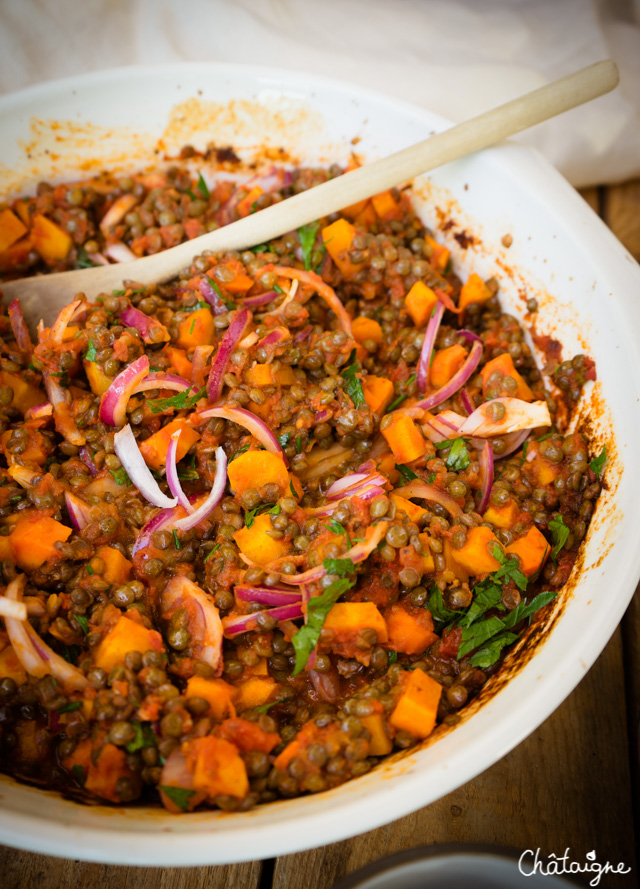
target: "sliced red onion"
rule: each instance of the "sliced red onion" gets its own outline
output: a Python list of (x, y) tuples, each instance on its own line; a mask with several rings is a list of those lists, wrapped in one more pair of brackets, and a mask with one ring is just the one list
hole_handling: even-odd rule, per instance
[(236, 408), (225, 405), (207, 409), (198, 414), (199, 419), (221, 418), (241, 426), (249, 432), (271, 453), (279, 454), (287, 462), (281, 445), (276, 437), (263, 420), (253, 413), (242, 408)]
[(242, 303), (243, 306), (251, 308), (261, 306), (273, 301), (278, 295), (278, 291), (272, 290), (267, 292), (253, 296), (245, 298)]
[(295, 620), (303, 617), (302, 602), (300, 596), (297, 602), (240, 616), (229, 617), (223, 618), (224, 637), (231, 638), (257, 628), (257, 617), (263, 615), (267, 616), (279, 622), (286, 620)]
[(159, 372), (149, 373), (137, 386), (131, 394), (135, 394), (141, 392), (156, 389), (168, 389), (178, 391), (185, 391), (192, 388), (192, 383), (181, 377), (174, 374)]
[(463, 337), (467, 343), (476, 342), (483, 342), (480, 336), (479, 336), (472, 331), (466, 328), (462, 328), (457, 331), (457, 335), (459, 335)]
[(67, 327), (79, 306), (81, 305), (81, 301), (76, 300), (63, 307), (56, 318), (49, 332), (49, 339), (56, 344), (61, 344), (63, 341), (63, 337)]
[(299, 344), (307, 340), (311, 334), (313, 330), (312, 326), (307, 326), (297, 333), (294, 338), (294, 343)]
[[(120, 315), (120, 321), (126, 326), (136, 329), (146, 344), (157, 344), (157, 343), (170, 340), (170, 336), (165, 326), (160, 322), (154, 318), (148, 316), (138, 309), (132, 306), (128, 306)], [(151, 331), (158, 329), (162, 332), (162, 336), (157, 335), (152, 338)]]
[(208, 663), (218, 676), (222, 673), (223, 663), (222, 657), (223, 629), (218, 610), (214, 603), (212, 596), (208, 596), (196, 583), (183, 576), (178, 575), (169, 580), (160, 597), (161, 612), (163, 616), (172, 614), (181, 607), (187, 611), (189, 632), (191, 636), (190, 646), (193, 658)]
[(384, 486), (387, 481), (385, 477), (378, 473), (372, 473), (368, 474), (360, 473), (353, 473), (333, 483), (327, 491), (326, 496), (328, 500), (354, 495), (371, 486)]
[(206, 276), (199, 280), (198, 287), (201, 294), (209, 305), (211, 306), (215, 315), (225, 314), (229, 309), (222, 300), (216, 290)]
[(83, 493), (104, 499), (105, 495), (109, 494), (116, 498), (130, 486), (126, 485), (120, 485), (107, 470), (103, 470), (98, 476), (86, 486)]
[(352, 496), (356, 496), (365, 502), (369, 502), (374, 499), (387, 493), (385, 489), (376, 485), (371, 485), (353, 492), (346, 492), (346, 496), (339, 500), (335, 500), (319, 507), (306, 509), (307, 515), (329, 515), (335, 511), (341, 503), (347, 502)]
[(257, 278), (265, 271), (272, 271), (281, 277), (298, 280), (301, 284), (305, 284), (314, 289), (325, 301), (337, 316), (343, 329), (352, 338), (351, 319), (340, 299), (332, 288), (324, 282), (322, 278), (314, 272), (287, 267), (267, 265), (256, 273)]
[(369, 473), (373, 472), (376, 468), (376, 464), (374, 460), (369, 459), (356, 468), (356, 472), (361, 473)]
[(485, 441), (479, 455), (480, 473), (479, 471), (480, 487), (480, 498), (477, 508), (477, 512), (482, 515), (487, 508), (493, 484), (494, 474), (494, 460), (492, 447), (488, 441)]
[[(28, 617), (28, 613), (26, 604), (23, 601), (19, 602), (0, 594), (0, 617), (12, 619), (25, 622)], [(298, 600), (301, 598), (298, 595)]]
[(152, 543), (152, 535), (159, 530), (172, 529), (177, 518), (184, 516), (184, 511), (182, 507), (178, 505), (169, 509), (162, 509), (152, 517), (150, 521), (145, 524), (138, 534), (132, 549), (132, 557), (141, 550), (148, 548)]
[(417, 369), (417, 385), (420, 392), (424, 392), (427, 386), (432, 353), (438, 331), (445, 309), (444, 305), (439, 299), (429, 320), (426, 330)]
[(154, 505), (163, 508), (171, 508), (177, 504), (177, 500), (167, 497), (161, 490), (146, 464), (138, 446), (130, 425), (126, 424), (114, 437), (114, 450), (130, 479), (145, 499)]
[(25, 416), (26, 419), (43, 419), (52, 416), (53, 412), (53, 407), (50, 402), (46, 402), (27, 409)]
[(12, 480), (16, 482), (25, 489), (31, 488), (34, 484), (34, 480), (41, 477), (41, 471), (35, 471), (16, 463), (10, 465), (7, 471)]
[(198, 390), (205, 385), (206, 369), (214, 349), (213, 345), (201, 345), (194, 348), (192, 360), (192, 370), (191, 374), (193, 383)]
[[(22, 621), (5, 616), (5, 625), (13, 650), (26, 672), (40, 678), (50, 673), (59, 681), (65, 690), (83, 690), (89, 683), (82, 672), (54, 652), (37, 634), (28, 621)], [(10, 600), (22, 602), (26, 576), (20, 574), (6, 587), (5, 596)]]
[[(367, 559), (383, 538), (389, 525), (388, 521), (381, 521), (367, 529), (365, 541), (356, 544), (339, 558), (350, 560), (353, 564), (357, 564)], [(286, 583), (292, 585), (300, 585), (318, 581), (327, 573), (327, 569), (322, 566), (318, 566), (298, 575), (286, 575)]]
[[(484, 438), (489, 438), (528, 429), (551, 425), (551, 419), (546, 402), (541, 401), (529, 403), (520, 399), (506, 397), (494, 399), (480, 406), (464, 421), (460, 430), (461, 435), (472, 435)], [(492, 417), (495, 404), (502, 404), (505, 410), (501, 419), (496, 420)]]
[(95, 265), (99, 265), (106, 266), (110, 265), (109, 260), (100, 252), (96, 252), (87, 254), (90, 261)]
[(447, 400), (461, 388), (473, 374), (479, 363), (482, 356), (483, 348), (482, 344), (478, 342), (473, 342), (471, 349), (463, 365), (460, 369), (445, 386), (427, 396), (427, 398), (418, 403), (416, 406), (425, 410), (429, 410)]
[(529, 428), (518, 432), (508, 434), (503, 436), (502, 440), (505, 444), (505, 450), (498, 455), (494, 455), (495, 460), (501, 460), (519, 450), (530, 433)]
[(79, 456), (81, 460), (89, 470), (89, 471), (93, 477), (97, 476), (98, 470), (88, 449), (85, 445), (80, 449)]
[(193, 528), (209, 516), (219, 503), (224, 495), (227, 479), (227, 458), (223, 449), (219, 447), (215, 450), (216, 464), (216, 472), (212, 488), (206, 500), (194, 511), (190, 515), (175, 522), (175, 527), (180, 530), (188, 530)]
[(87, 526), (91, 520), (90, 515), (91, 507), (71, 492), (67, 491), (65, 494), (65, 504), (73, 527), (77, 530), (81, 530)]
[(466, 388), (463, 387), (460, 392), (460, 400), (463, 407), (469, 416), (475, 409), (473, 402)]
[(183, 507), (187, 513), (191, 514), (195, 511), (183, 490), (178, 477), (176, 456), (178, 443), (182, 429), (178, 429), (172, 434), (167, 451), (166, 466), (166, 477), (171, 492), (177, 500), (179, 505)]
[(458, 434), (459, 429), (459, 425), (454, 425), (446, 421), (443, 416), (437, 415), (428, 420), (422, 425), (422, 429), (431, 442), (438, 443), (450, 439)]
[(246, 328), (252, 317), (251, 312), (247, 309), (243, 308), (234, 312), (232, 320), (221, 341), (215, 358), (212, 365), (207, 385), (208, 397), (210, 401), (215, 402), (221, 395), (224, 381), (223, 380), (232, 354), (237, 344), (242, 337)]
[(108, 244), (103, 250), (103, 254), (117, 263), (125, 263), (133, 261), (138, 258), (130, 249), (128, 246), (121, 241), (116, 241)]
[(129, 399), (139, 384), (149, 374), (149, 358), (143, 354), (117, 375), (101, 398), (99, 410), (99, 419), (104, 423), (111, 426), (123, 426), (126, 421), (126, 410)]
[(111, 206), (103, 216), (99, 226), (103, 234), (107, 235), (111, 229), (118, 225), (124, 218), (129, 211), (137, 204), (139, 199), (133, 193), (125, 193), (117, 198)]
[(278, 326), (272, 330), (264, 337), (259, 342), (259, 346), (264, 347), (275, 346), (289, 339), (290, 337), (290, 332), (286, 327)]
[(314, 419), (314, 424), (320, 424), (328, 419), (332, 416), (330, 410), (323, 409), (323, 410), (316, 412)]
[(70, 392), (61, 386), (55, 377), (44, 371), (43, 379), (48, 398), (52, 406), (56, 430), (71, 444), (80, 447), (86, 443), (86, 437), (79, 429), (71, 413), (70, 405), (72, 400)]
[(407, 499), (416, 498), (422, 499), (437, 503), (444, 507), (451, 515), (456, 516), (462, 515), (462, 509), (454, 499), (436, 487), (425, 482), (414, 480), (407, 485), (396, 489), (394, 493)]
[(18, 348), (27, 355), (31, 355), (33, 349), (33, 345), (25, 320), (20, 302), (15, 298), (9, 305), (7, 310), (11, 326)]
[(298, 603), (302, 597), (302, 592), (281, 587), (265, 587), (243, 586), (234, 586), (234, 592), (236, 599), (244, 601), (272, 606), (278, 606), (294, 604)]

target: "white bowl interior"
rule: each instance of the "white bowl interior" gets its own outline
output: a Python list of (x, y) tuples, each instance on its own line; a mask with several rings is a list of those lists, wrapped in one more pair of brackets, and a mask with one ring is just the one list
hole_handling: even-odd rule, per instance
[[(507, 144), (443, 167), (418, 184), (418, 203), (425, 222), (437, 231), (440, 210), (456, 221), (453, 229), (436, 234), (452, 248), (462, 278), (474, 270), (500, 279), (502, 296), (515, 314), (523, 316), (523, 290), (539, 299), (537, 331), (555, 335), (566, 347), (567, 357), (584, 350), (596, 359), (598, 381), (585, 396), (579, 412), (599, 446), (606, 441), (610, 456), (607, 483), (590, 528), (577, 584), (571, 584), (549, 622), (554, 627), (530, 660), (458, 727), (427, 746), (328, 793), (273, 804), (245, 814), (201, 812), (178, 818), (158, 809), (80, 806), (53, 793), (18, 784), (7, 776), (0, 776), (0, 841), (41, 852), (102, 861), (158, 865), (223, 863), (269, 857), (335, 841), (376, 827), (431, 802), (483, 771), (535, 729), (574, 688), (609, 639), (630, 599), (640, 572), (638, 533), (630, 519), (640, 480), (639, 463), (630, 456), (639, 432), (640, 364), (632, 333), (640, 327), (640, 269), (578, 195), (540, 156), (526, 148)], [(322, 162), (347, 159), (353, 149), (369, 160), (410, 144), (447, 125), (438, 117), (361, 89), (313, 77), (227, 65), (194, 65), (146, 69), (123, 69), (32, 88), (0, 100), (0, 188), (6, 193), (32, 187), (40, 178), (62, 178), (97, 156), (106, 164), (124, 167), (147, 162), (160, 137), (167, 148), (210, 141), (243, 149), (248, 156), (266, 144), (285, 148), (295, 158)], [(453, 236), (464, 228), (478, 239), (464, 251)], [(500, 241), (509, 232), (514, 244), (508, 251)]]

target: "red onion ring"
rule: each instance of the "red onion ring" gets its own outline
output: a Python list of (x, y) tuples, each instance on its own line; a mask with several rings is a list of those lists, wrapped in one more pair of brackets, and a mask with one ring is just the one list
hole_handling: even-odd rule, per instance
[(494, 460), (492, 447), (488, 441), (485, 441), (479, 455), (480, 473), (479, 471), (480, 485), (480, 497), (477, 508), (477, 512), (482, 515), (487, 508), (493, 484), (494, 472)]
[(54, 344), (62, 344), (64, 334), (66, 329), (77, 309), (81, 305), (81, 301), (75, 300), (64, 307), (57, 316), (49, 332), (49, 338)]
[(191, 648), (197, 650), (196, 658), (209, 664), (218, 676), (222, 673), (223, 662), (222, 657), (223, 629), (218, 610), (214, 603), (212, 596), (208, 596), (196, 583), (183, 576), (178, 575), (169, 580), (160, 597), (160, 603), (163, 616), (173, 612), (185, 603), (191, 603), (194, 607), (195, 615), (189, 608), (189, 628), (191, 635)]
[(215, 315), (225, 314), (229, 309), (224, 303), (207, 277), (204, 277), (199, 280), (198, 287), (201, 294), (209, 305), (211, 306)]
[(139, 199), (131, 193), (125, 193), (117, 198), (101, 219), (99, 226), (103, 234), (108, 235), (109, 231), (120, 223), (127, 213), (138, 203)]
[(495, 460), (501, 460), (519, 450), (530, 433), (529, 428), (518, 432), (508, 434), (502, 437), (502, 441), (506, 443), (506, 449), (498, 455), (494, 455)]
[(25, 320), (20, 302), (16, 299), (12, 300), (7, 309), (11, 326), (18, 348), (27, 355), (31, 355), (33, 349), (33, 345)]
[(234, 594), (237, 599), (243, 601), (271, 606), (280, 606), (300, 603), (302, 599), (302, 592), (295, 590), (291, 590), (281, 587), (270, 587), (234, 586)]
[(178, 429), (172, 434), (167, 451), (166, 466), (166, 476), (169, 487), (172, 494), (187, 513), (191, 514), (195, 511), (183, 490), (178, 477), (176, 459), (178, 442), (182, 430)]
[(462, 328), (457, 331), (457, 335), (461, 335), (465, 339), (467, 343), (476, 342), (483, 342), (481, 338), (471, 330), (464, 328)]
[(65, 494), (65, 505), (73, 527), (77, 530), (81, 530), (87, 526), (91, 520), (90, 515), (91, 507), (71, 492), (67, 491)]
[(225, 405), (204, 410), (197, 415), (200, 419), (221, 418), (237, 424), (246, 429), (270, 452), (280, 455), (287, 462), (281, 445), (276, 437), (263, 420), (253, 413), (242, 408), (236, 408)]
[[(145, 343), (146, 344), (152, 344), (170, 340), (170, 336), (165, 326), (155, 319), (148, 316), (138, 309), (132, 306), (128, 306), (120, 315), (120, 320), (126, 327), (130, 327), (136, 329)], [(151, 330), (158, 329), (162, 331), (162, 337), (151, 338)]]
[(430, 395), (425, 399), (417, 404), (416, 407), (429, 410), (447, 400), (461, 388), (473, 374), (479, 363), (482, 356), (483, 348), (482, 344), (478, 342), (473, 342), (471, 349), (463, 365), (460, 369), (445, 386)]
[(272, 290), (264, 293), (245, 298), (242, 303), (243, 306), (252, 308), (267, 304), (277, 298), (279, 292)]
[(126, 421), (126, 410), (129, 399), (139, 384), (149, 374), (149, 358), (143, 354), (117, 375), (101, 398), (99, 410), (99, 419), (104, 423), (111, 426), (123, 426)]
[(303, 617), (302, 603), (300, 598), (298, 602), (240, 616), (229, 617), (223, 618), (222, 623), (225, 637), (230, 638), (257, 628), (257, 618), (261, 615), (267, 615), (278, 622), (286, 620), (295, 620)]
[(297, 280), (302, 284), (306, 284), (315, 290), (325, 301), (337, 316), (343, 329), (352, 338), (351, 319), (344, 306), (333, 289), (323, 281), (321, 277), (314, 272), (269, 264), (256, 272), (256, 277), (267, 271), (272, 271), (281, 277)]
[(446, 509), (451, 515), (456, 516), (462, 515), (463, 510), (454, 499), (436, 487), (425, 482), (415, 480), (403, 487), (395, 489), (394, 493), (407, 499), (417, 498), (427, 500), (438, 503)]
[(247, 325), (251, 321), (252, 315), (248, 309), (242, 308), (235, 312), (232, 320), (221, 341), (215, 358), (212, 365), (207, 385), (208, 397), (210, 401), (214, 402), (220, 397), (224, 383), (223, 378), (226, 371), (233, 351), (243, 335)]
[(224, 495), (227, 479), (227, 458), (223, 449), (219, 447), (215, 450), (216, 462), (216, 472), (212, 488), (206, 500), (190, 515), (175, 522), (175, 527), (180, 530), (188, 530), (193, 528), (206, 518), (214, 510), (221, 500)]
[[(529, 403), (517, 398), (504, 397), (494, 399), (485, 403), (478, 408), (465, 420), (460, 429), (461, 435), (471, 435), (483, 438), (490, 438), (527, 429), (551, 425), (551, 419), (546, 402), (541, 401)], [(494, 420), (491, 416), (491, 406), (498, 403), (503, 405), (505, 410), (504, 416), (499, 420)]]
[(28, 408), (25, 414), (25, 419), (43, 419), (52, 416), (53, 412), (53, 405), (49, 402), (45, 402), (45, 403)]
[(463, 407), (469, 416), (475, 409), (473, 402), (466, 388), (463, 387), (460, 392), (460, 400)]
[(427, 386), (432, 353), (436, 338), (445, 310), (444, 305), (439, 299), (428, 322), (417, 368), (417, 385), (420, 392), (424, 392)]
[[(354, 565), (367, 559), (383, 538), (389, 525), (389, 521), (381, 521), (367, 529), (365, 541), (356, 544), (339, 558), (350, 560)], [(286, 582), (291, 585), (301, 585), (320, 580), (328, 571), (322, 565), (308, 570), (298, 575), (286, 575)]]
[(97, 476), (98, 470), (88, 449), (85, 445), (80, 449), (79, 456), (81, 460), (89, 470), (89, 471), (93, 477)]
[(192, 388), (192, 383), (181, 377), (173, 374), (160, 372), (154, 372), (147, 375), (137, 386), (131, 394), (136, 394), (140, 392), (156, 389), (168, 389), (180, 392)]
[(133, 261), (138, 258), (130, 249), (128, 246), (121, 241), (117, 241), (107, 244), (103, 251), (103, 254), (117, 263), (124, 263)]
[(171, 508), (177, 505), (177, 500), (167, 497), (161, 490), (146, 464), (138, 446), (130, 425), (128, 424), (114, 435), (114, 450), (130, 479), (145, 499), (154, 505), (163, 508)]

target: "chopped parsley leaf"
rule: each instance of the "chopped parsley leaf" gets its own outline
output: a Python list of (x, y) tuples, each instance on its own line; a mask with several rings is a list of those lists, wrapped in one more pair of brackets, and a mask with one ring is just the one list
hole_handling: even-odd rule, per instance
[(570, 534), (570, 530), (564, 522), (562, 515), (560, 515), (548, 522), (548, 528), (552, 533), (553, 541), (554, 545), (551, 554), (551, 560), (556, 561), (559, 553), (566, 543)]
[(299, 433), (296, 437), (296, 453), (299, 454), (302, 452), (302, 437)]
[(506, 556), (497, 544), (493, 545), (493, 554), (496, 560), (500, 562), (501, 567), (490, 576), (496, 580), (506, 579), (508, 581), (513, 580), (518, 588), (522, 591), (526, 590), (528, 579), (520, 569), (518, 560), (512, 555)]
[(212, 548), (207, 556), (204, 560), (204, 563), (207, 563), (217, 551), (221, 546), (221, 543), (216, 543)]
[(137, 721), (132, 721), (131, 724), (135, 731), (135, 735), (132, 741), (125, 745), (126, 752), (133, 753), (146, 747), (156, 747), (156, 737), (154, 732), (149, 723), (141, 723)]
[(210, 192), (208, 187), (201, 173), (199, 173), (198, 181), (196, 187), (201, 194), (205, 200), (209, 200), (210, 196)]
[(597, 477), (601, 477), (605, 465), (607, 461), (607, 455), (606, 446), (603, 446), (601, 453), (590, 461), (589, 466), (593, 472)]
[(411, 468), (404, 464), (395, 464), (395, 469), (408, 481), (418, 480), (419, 477)]
[(391, 664), (396, 663), (398, 659), (398, 654), (396, 651), (392, 650), (388, 650), (388, 663)]
[(183, 811), (188, 810), (189, 801), (196, 791), (178, 787), (166, 786), (161, 785), (159, 788), (175, 805)]
[(450, 451), (445, 460), (446, 465), (449, 470), (457, 472), (466, 469), (470, 463), (470, 457), (464, 439), (460, 437), (458, 438), (435, 443), (436, 449), (443, 449), (450, 448)]
[(176, 529), (173, 529), (172, 533), (173, 535), (174, 545), (176, 549), (176, 550), (180, 550), (182, 547), (181, 541), (180, 540)]
[(341, 535), (342, 534), (345, 536), (348, 548), (351, 549), (352, 545), (351, 539), (347, 530), (339, 521), (333, 520), (328, 525), (324, 525), (325, 528), (335, 534)]
[(85, 783), (85, 778), (84, 769), (82, 765), (78, 764), (74, 764), (71, 770), (74, 777), (78, 783), (83, 787)]
[(345, 382), (343, 388), (345, 392), (351, 399), (355, 407), (365, 404), (365, 400), (361, 381), (357, 376), (358, 363), (355, 360), (355, 349), (353, 349), (349, 357), (349, 366), (340, 374)]
[[(88, 620), (86, 616), (73, 613), (73, 616), (77, 622), (80, 626), (84, 634), (84, 635), (88, 635), (89, 631), (88, 626)], [(86, 567), (89, 568), (89, 566)]]
[(85, 353), (84, 360), (91, 362), (96, 362), (97, 351), (94, 344), (90, 338), (88, 345), (87, 352)]
[[(170, 397), (152, 400), (148, 402), (151, 411), (155, 414), (174, 409), (178, 410), (189, 409), (195, 406), (200, 399), (206, 395), (206, 387), (203, 387), (192, 395), (188, 394), (193, 391), (193, 387)], [(161, 384), (159, 381), (159, 386), (161, 389)]]
[(231, 310), (236, 308), (235, 303), (230, 300), (223, 295), (218, 284), (209, 276), (205, 276), (210, 285), (212, 286), (219, 298), (226, 307), (227, 309)]
[(329, 574), (334, 574), (343, 577), (349, 574), (355, 574), (355, 566), (351, 559), (346, 558), (342, 559), (338, 558), (339, 559), (323, 559), (323, 566)]
[(308, 272), (312, 267), (312, 255), (317, 233), (320, 225), (317, 221), (316, 223), (304, 225), (297, 230), (303, 255), (304, 267)]
[(110, 473), (118, 485), (124, 486), (128, 486), (132, 484), (131, 480), (128, 475), (125, 469), (121, 467), (120, 469), (116, 470), (110, 470)]
[(82, 707), (82, 703), (79, 701), (75, 701), (67, 704), (57, 710), (57, 713), (60, 714), (77, 711)]
[(437, 475), (435, 472), (432, 472), (428, 474), (427, 478), (427, 482), (428, 484), (432, 484), (436, 481)]

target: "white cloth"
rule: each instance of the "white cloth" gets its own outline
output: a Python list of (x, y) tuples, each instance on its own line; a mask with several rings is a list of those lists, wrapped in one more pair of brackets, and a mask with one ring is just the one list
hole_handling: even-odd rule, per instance
[(614, 93), (539, 126), (517, 138), (540, 149), (575, 185), (602, 184), (640, 175), (640, 0), (338, 0), (0, 0), (0, 92), (12, 91), (32, 83), (114, 66), (182, 61), (227, 61), (278, 66), (294, 70), (322, 73), (365, 85), (419, 104), (457, 122), (597, 60), (613, 56), (621, 69), (621, 85)]

